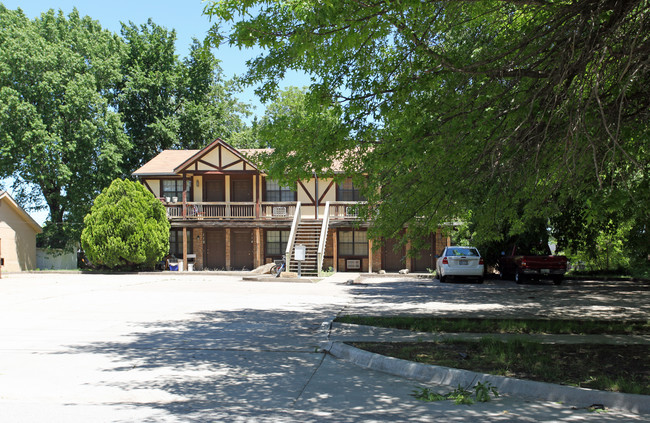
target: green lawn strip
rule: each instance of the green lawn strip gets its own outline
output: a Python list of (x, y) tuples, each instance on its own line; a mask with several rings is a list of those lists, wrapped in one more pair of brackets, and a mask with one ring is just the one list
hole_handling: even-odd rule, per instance
[(576, 320), (522, 319), (454, 318), (417, 317), (403, 316), (366, 316), (346, 315), (335, 318), (335, 322), (400, 329), (422, 332), (471, 333), (543, 334), (610, 334), (637, 335), (650, 334), (650, 321), (610, 321)]
[(408, 343), (351, 343), (355, 347), (376, 353), (411, 361), (517, 378), (609, 391), (650, 395), (650, 345), (553, 344), (542, 344), (519, 339), (515, 339), (504, 342), (488, 336), (478, 341), (451, 341)]

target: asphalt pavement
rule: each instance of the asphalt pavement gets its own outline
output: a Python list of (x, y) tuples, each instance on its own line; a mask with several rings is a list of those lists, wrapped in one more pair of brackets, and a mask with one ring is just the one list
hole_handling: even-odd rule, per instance
[[(586, 403), (555, 400), (520, 392), (506, 393), (488, 403), (459, 406), (450, 401), (426, 403), (412, 397), (413, 389), (424, 387), (445, 392), (450, 386), (444, 381), (436, 382), (416, 369), (411, 375), (355, 362), (353, 358), (324, 352), (352, 333), (330, 323), (336, 315), (349, 313), (418, 314), (490, 314), (571, 315), (582, 310), (598, 315), (648, 315), (648, 290), (636, 291), (633, 286), (605, 287), (601, 285), (525, 286), (489, 281), (485, 285), (444, 284), (413, 276), (406, 278), (365, 278), (352, 274), (338, 274), (317, 283), (243, 281), (241, 276), (197, 272), (193, 274), (102, 275), (33, 273), (4, 275), (0, 283), (0, 422), (83, 422), (342, 421), (520, 421), (524, 422), (591, 421), (650, 421), (650, 415), (617, 407), (601, 413), (590, 412)], [(573, 308), (565, 300), (569, 291), (577, 296)]]

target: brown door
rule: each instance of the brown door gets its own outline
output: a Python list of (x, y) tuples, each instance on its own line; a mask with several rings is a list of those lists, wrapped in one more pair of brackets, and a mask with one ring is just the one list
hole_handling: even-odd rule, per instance
[(400, 270), (405, 267), (404, 258), (404, 248), (398, 248), (397, 252), (394, 249), (398, 243), (395, 239), (387, 239), (383, 247), (382, 268), (386, 271), (391, 272), (395, 272)]
[(234, 176), (231, 180), (231, 201), (236, 202), (253, 202), (252, 178), (248, 177), (246, 179), (234, 178)]
[(231, 229), (231, 268), (236, 269), (247, 269), (249, 270), (253, 268), (253, 237), (252, 230), (248, 229)]
[(420, 250), (418, 255), (413, 259), (413, 271), (420, 272), (426, 272), (430, 269), (435, 269), (436, 265), (436, 261), (434, 245), (434, 236), (430, 235), (427, 240), (426, 246)]
[(225, 187), (224, 178), (222, 177), (217, 179), (206, 179), (204, 186), (205, 191), (204, 196), (204, 201), (209, 202), (225, 202)]
[(210, 270), (217, 269), (226, 269), (226, 259), (225, 236), (225, 229), (217, 229), (215, 230), (206, 230), (205, 235), (206, 242), (205, 247), (205, 267)]

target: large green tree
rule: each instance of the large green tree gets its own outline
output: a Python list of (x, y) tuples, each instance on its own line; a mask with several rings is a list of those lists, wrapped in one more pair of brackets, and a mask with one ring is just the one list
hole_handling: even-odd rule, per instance
[[(113, 92), (120, 78), (119, 68), (124, 45), (119, 38), (88, 17), (80, 17), (75, 9), (67, 17), (61, 12), (50, 11), (33, 20), (28, 19), (22, 11), (10, 11), (0, 3), (0, 177), (14, 177), (14, 187), (21, 200), (34, 193), (26, 191), (27, 187), (36, 187), (36, 193), (42, 194), (50, 214), (50, 233), (55, 247), (64, 245), (66, 236), (61, 234), (70, 232), (67, 222), (80, 222), (99, 191), (121, 172), (122, 153), (130, 148), (120, 117), (109, 105), (107, 93)], [(79, 232), (81, 228), (73, 226), (71, 230)]]
[(201, 148), (218, 137), (228, 140), (245, 128), (243, 117), (248, 115), (248, 109), (233, 96), (235, 89), (233, 82), (224, 80), (223, 73), (218, 61), (210, 49), (198, 40), (194, 40), (187, 58), (181, 60), (175, 52), (176, 32), (157, 25), (151, 20), (139, 26), (132, 23), (122, 25), (122, 33), (127, 45), (127, 52), (122, 62), (122, 80), (115, 103), (125, 122), (126, 132), (132, 141), (134, 147), (127, 156), (125, 170), (129, 174), (164, 149), (181, 148)]
[(499, 1), (432, 1), (410, 0), (384, 1), (210, 1), (205, 12), (221, 19), (211, 31), (214, 43), (228, 43), (240, 47), (261, 46), (262, 54), (250, 62), (246, 82), (259, 85), (262, 99), (271, 99), (287, 70), (302, 70), (312, 76), (309, 106), (313, 113), (339, 107), (347, 132), (337, 128), (328, 140), (312, 143), (309, 132), (276, 138), (292, 156), (276, 154), (277, 170), (290, 161), (289, 172), (305, 172), (315, 154), (341, 158), (350, 173), (367, 173), (367, 194), (376, 217), (375, 233), (390, 236), (405, 224), (409, 224), (414, 237), (441, 224), (470, 214), (479, 232), (488, 237), (523, 231), (532, 222), (562, 213), (565, 205), (577, 198), (590, 207), (584, 211), (586, 221), (603, 211), (598, 206), (611, 203), (611, 199), (634, 215), (641, 228), (649, 222), (650, 186), (650, 161), (647, 124), (650, 112), (650, 30), (650, 12), (647, 0)]

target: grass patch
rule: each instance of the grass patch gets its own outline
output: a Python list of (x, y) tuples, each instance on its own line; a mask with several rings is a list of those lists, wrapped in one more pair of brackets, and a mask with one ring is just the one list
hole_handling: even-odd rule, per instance
[(336, 318), (336, 322), (400, 329), (422, 332), (463, 333), (492, 333), (515, 334), (613, 334), (630, 335), (639, 335), (650, 334), (650, 321), (605, 321), (581, 320), (512, 319), (455, 318), (414, 317), (402, 316), (363, 316), (347, 315)]
[(351, 343), (355, 347), (384, 355), (421, 363), (437, 365), (517, 378), (610, 391), (650, 395), (650, 345), (539, 344), (521, 339), (516, 339), (505, 342), (486, 336), (479, 341), (456, 341), (405, 343)]

